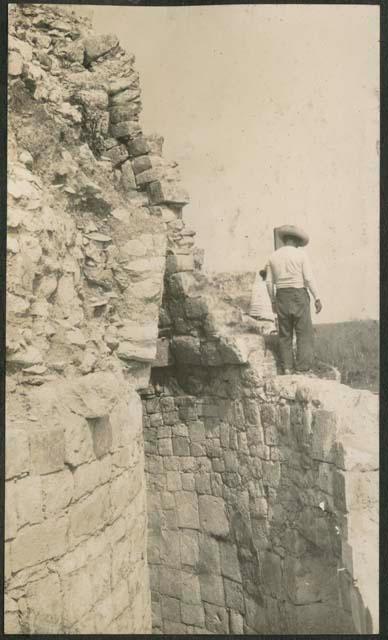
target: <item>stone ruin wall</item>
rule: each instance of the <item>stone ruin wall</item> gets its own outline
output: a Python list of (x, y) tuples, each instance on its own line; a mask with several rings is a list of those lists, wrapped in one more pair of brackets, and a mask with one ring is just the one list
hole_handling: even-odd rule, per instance
[[(375, 616), (378, 603), (376, 578), (378, 567), (377, 549), (370, 550), (372, 536), (377, 536), (377, 521), (370, 527), (374, 514), (373, 457), (360, 472), (344, 460), (340, 434), (339, 409), (326, 409), (322, 396), (336, 397), (338, 385), (331, 381), (302, 385), (291, 379), (284, 381), (274, 379), (257, 388), (232, 366), (221, 370), (197, 372), (205, 383), (204, 395), (187, 394), (179, 386), (173, 373), (153, 372), (157, 390), (144, 395), (145, 417), (144, 429), (147, 473), (149, 527), (148, 552), (154, 629), (156, 633), (279, 634), (372, 633), (371, 613), (365, 606), (358, 587), (369, 584), (372, 592), (363, 593)], [(357, 393), (345, 388), (342, 395), (356, 413)], [(365, 568), (365, 551), (372, 565)], [(362, 540), (366, 530), (371, 538)], [(355, 581), (359, 572), (364, 580)]]
[[(140, 87), (133, 56), (124, 52), (115, 36), (94, 36), (87, 21), (56, 5), (28, 5), (10, 8), (9, 31), (9, 85), (7, 291), (7, 416), (6, 444), (5, 627), (6, 633), (238, 633), (316, 633), (337, 632), (370, 632), (377, 629), (377, 565), (370, 539), (377, 540), (377, 405), (372, 395), (322, 380), (287, 380), (276, 377), (276, 362), (266, 340), (267, 326), (253, 322), (201, 270), (202, 256), (182, 219), (182, 209), (189, 199), (180, 184), (177, 166), (162, 159), (162, 137), (142, 133), (140, 122)], [(366, 422), (371, 430), (367, 451), (362, 437)]]
[[(176, 270), (176, 261), (166, 272), (162, 313), (164, 338), (170, 340), (169, 357), (152, 369), (151, 385), (141, 393), (143, 398), (149, 522), (148, 553), (154, 633), (174, 634), (199, 633), (231, 634), (338, 634), (371, 633), (378, 621), (378, 565), (377, 538), (377, 467), (378, 430), (377, 403), (370, 392), (356, 391), (334, 381), (294, 376), (277, 376), (275, 356), (267, 346), (271, 342), (266, 323), (257, 324), (224, 302), (230, 297), (223, 281), (221, 299), (215, 282), (204, 282), (201, 273)], [(369, 424), (369, 443), (365, 442), (365, 424)]]
[(173, 231), (175, 242), (179, 242), (180, 210), (187, 198), (177, 181), (177, 169), (161, 159), (162, 137), (142, 135), (139, 122), (140, 88), (133, 57), (124, 52), (115, 36), (94, 36), (87, 22), (58, 6), (27, 4), (9, 8), (9, 124), (8, 147), (6, 524), (5, 536), (6, 626), (7, 633), (130, 633), (151, 631), (150, 598), (146, 552), (147, 525), (141, 402), (136, 389), (147, 384), (157, 349), (158, 321), (165, 266), (167, 235)]

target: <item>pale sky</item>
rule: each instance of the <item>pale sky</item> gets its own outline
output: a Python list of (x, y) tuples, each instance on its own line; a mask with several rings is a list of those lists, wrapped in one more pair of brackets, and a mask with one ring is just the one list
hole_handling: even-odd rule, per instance
[(179, 162), (184, 183), (192, 201), (184, 210), (185, 223), (197, 231), (197, 244), (205, 249), (206, 270), (253, 270), (262, 267), (273, 247), (273, 227), (283, 224), (301, 225), (310, 235), (309, 253), (324, 306), (318, 321), (326, 322), (378, 316), (379, 120), (379, 8), (371, 6), (277, 5), (226, 6), (134, 7), (93, 6), (93, 21), (96, 32), (118, 34), (122, 47), (136, 55), (136, 66), (141, 75), (143, 110), (142, 123), (144, 132), (156, 131), (165, 137), (164, 155)]

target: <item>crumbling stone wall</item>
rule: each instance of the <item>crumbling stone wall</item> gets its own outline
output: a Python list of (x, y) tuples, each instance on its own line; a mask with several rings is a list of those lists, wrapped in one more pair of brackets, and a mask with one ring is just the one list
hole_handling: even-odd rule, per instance
[[(148, 556), (150, 567), (154, 633), (283, 633), (287, 634), (370, 633), (378, 628), (378, 573), (377, 546), (378, 482), (377, 400), (371, 393), (354, 391), (329, 380), (277, 376), (271, 323), (254, 321), (246, 315), (233, 278), (205, 278), (194, 255), (168, 255), (159, 330), (163, 346), (154, 364), (150, 386), (142, 391), (149, 513)], [(370, 425), (368, 455), (365, 454), (365, 424)]]
[[(147, 633), (151, 631), (151, 596), (155, 632), (286, 633), (371, 632), (370, 609), (376, 632), (377, 564), (370, 540), (376, 540), (377, 417), (375, 400), (336, 384), (330, 392), (322, 380), (278, 383), (269, 326), (246, 317), (243, 297), (227, 296), (227, 277), (222, 286), (201, 274), (202, 256), (181, 217), (188, 199), (175, 164), (162, 158), (162, 137), (142, 133), (140, 87), (133, 56), (125, 52), (114, 35), (94, 36), (87, 21), (56, 5), (23, 4), (10, 7), (9, 72), (7, 295), (6, 562), (5, 626), (7, 633)], [(365, 450), (364, 423), (372, 433)], [(139, 394), (144, 398), (144, 438)], [(147, 496), (144, 467), (144, 448), (147, 468)]]
[(134, 56), (125, 52), (114, 35), (94, 36), (89, 23), (60, 6), (29, 4), (11, 5), (9, 17), (9, 75), (7, 291), (6, 568), (5, 626), (7, 633), (48, 633), (75, 632), (144, 633), (151, 629), (148, 571), (146, 560), (147, 517), (140, 401), (135, 390), (148, 384), (151, 367), (157, 352), (158, 321), (165, 267), (168, 227), (177, 219), (188, 198), (178, 182), (177, 165), (171, 166), (161, 157), (163, 139), (156, 135), (143, 135), (139, 119), (141, 106), (139, 78), (134, 66)]
[[(344, 445), (359, 438), (365, 424), (355, 418), (359, 411), (377, 411), (375, 399), (367, 392), (359, 393), (330, 381), (288, 378), (274, 378), (257, 387), (240, 367), (206, 370), (194, 366), (188, 377), (171, 369), (154, 371), (153, 384), (144, 395), (144, 423), (149, 515), (148, 559), (150, 566), (154, 633), (283, 633), (287, 634), (372, 633), (371, 611), (364, 604), (368, 602), (378, 626), (377, 546), (373, 551), (372, 540), (377, 541), (377, 485), (376, 456), (377, 432), (371, 433), (374, 452), (362, 459), (362, 449), (351, 452)], [(365, 539), (359, 523), (351, 520), (362, 509), (369, 539)], [(374, 475), (373, 489), (364, 476)], [(346, 409), (351, 422), (343, 421)], [(369, 510), (365, 503), (365, 492), (369, 498)], [(360, 571), (365, 573), (357, 584)], [(370, 566), (365, 569), (366, 555)]]

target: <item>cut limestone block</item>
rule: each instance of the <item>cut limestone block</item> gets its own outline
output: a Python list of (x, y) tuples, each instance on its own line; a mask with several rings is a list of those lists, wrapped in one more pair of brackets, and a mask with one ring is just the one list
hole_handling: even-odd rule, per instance
[(111, 96), (114, 96), (119, 93), (132, 88), (138, 86), (139, 82), (139, 76), (137, 72), (132, 72), (130, 75), (125, 77), (114, 80), (110, 83), (108, 87), (108, 91)]
[(175, 254), (167, 256), (166, 263), (166, 273), (170, 274), (178, 272), (190, 271), (194, 271), (194, 259), (192, 254)]
[(134, 102), (136, 101), (124, 104), (111, 107), (110, 112), (110, 123), (115, 124), (126, 121), (133, 120), (137, 117), (141, 109), (141, 105), (139, 101)]
[(111, 105), (114, 106), (123, 105), (133, 101), (140, 97), (140, 89), (139, 87), (132, 89), (128, 88), (122, 91), (115, 94), (111, 99)]
[(129, 155), (133, 158), (147, 154), (151, 152), (150, 146), (147, 140), (144, 136), (140, 135), (133, 138), (128, 144)]
[(110, 148), (105, 151), (103, 155), (110, 159), (115, 167), (116, 166), (122, 163), (127, 160), (129, 156), (127, 148), (125, 145), (118, 145)]
[(130, 138), (134, 138), (141, 133), (141, 129), (138, 123), (132, 120), (127, 121), (123, 121), (116, 124), (111, 124), (110, 129), (110, 134), (114, 137), (118, 139), (123, 138), (127, 139)]
[(36, 564), (57, 556), (63, 555), (67, 547), (67, 537), (68, 521), (66, 517), (55, 519), (48, 519), (42, 523), (37, 524), (30, 527), (24, 527), (19, 533), (15, 541), (12, 542), (12, 564), (13, 570), (18, 571), (23, 568)]
[(43, 520), (42, 500), (41, 479), (39, 476), (26, 476), (26, 477), (19, 479), (16, 484), (16, 503), (18, 518), (18, 524), (19, 528), (27, 524), (35, 524)]
[(90, 62), (98, 58), (111, 50), (117, 46), (119, 42), (117, 36), (112, 34), (103, 35), (95, 36), (85, 39), (84, 43), (85, 49), (85, 56), (86, 62)]
[(28, 607), (30, 614), (30, 631), (33, 633), (51, 633), (56, 634), (61, 627), (61, 618), (62, 600), (59, 580), (57, 575), (53, 573), (43, 579), (32, 582), (27, 587), (27, 594)]
[(136, 175), (152, 168), (153, 165), (152, 160), (150, 155), (145, 154), (135, 157), (132, 162), (132, 166), (135, 174)]
[(126, 160), (121, 166), (121, 182), (126, 191), (132, 191), (137, 189), (137, 185), (130, 160)]
[(189, 203), (189, 197), (186, 191), (178, 184), (161, 180), (148, 183), (148, 191), (151, 204), (174, 203), (179, 204), (183, 206)]
[(64, 467), (65, 451), (65, 444), (64, 431), (59, 427), (54, 429), (39, 429), (30, 433), (30, 443), (31, 461), (32, 469), (35, 474), (42, 474), (49, 473), (60, 470)]
[(199, 505), (199, 513), (202, 530), (215, 536), (223, 537), (228, 535), (229, 531), (229, 525), (225, 509), (225, 505), (223, 499), (217, 497), (202, 495), (198, 497)]
[(152, 324), (144, 325), (139, 325), (138, 323), (128, 321), (119, 331), (119, 336), (120, 342), (117, 351), (118, 357), (125, 360), (132, 360), (140, 362), (153, 362), (156, 355), (156, 335), (157, 327)]

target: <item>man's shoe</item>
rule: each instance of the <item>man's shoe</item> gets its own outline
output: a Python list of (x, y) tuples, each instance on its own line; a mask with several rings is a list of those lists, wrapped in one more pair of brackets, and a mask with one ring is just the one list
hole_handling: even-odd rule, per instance
[(291, 375), (292, 373), (293, 372), (289, 369), (284, 369), (283, 374), (284, 375)]

